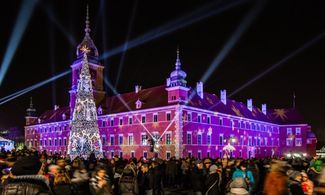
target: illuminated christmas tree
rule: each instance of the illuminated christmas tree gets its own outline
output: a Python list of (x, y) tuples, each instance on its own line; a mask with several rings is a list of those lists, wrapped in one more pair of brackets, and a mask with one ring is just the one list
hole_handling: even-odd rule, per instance
[(78, 156), (85, 158), (88, 158), (91, 153), (93, 152), (97, 158), (103, 157), (102, 150), (102, 145), (99, 133), (97, 118), (96, 107), (94, 99), (90, 71), (89, 73), (89, 68), (87, 54), (90, 50), (86, 47), (82, 47), (83, 54), (83, 58), (81, 71), (79, 77), (77, 91), (75, 107), (73, 113), (73, 117), (71, 123), (71, 129), (70, 133), (68, 149), (68, 153), (72, 159)]

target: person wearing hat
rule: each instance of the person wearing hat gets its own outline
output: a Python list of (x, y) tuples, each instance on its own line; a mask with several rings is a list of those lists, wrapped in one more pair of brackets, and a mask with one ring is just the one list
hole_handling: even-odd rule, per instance
[(218, 195), (219, 193), (219, 185), (218, 187), (219, 180), (219, 176), (218, 171), (217, 173), (218, 167), (215, 165), (211, 165), (209, 168), (209, 174), (205, 183), (206, 189), (205, 195)]
[(240, 177), (236, 178), (231, 182), (229, 188), (230, 186), (230, 192), (226, 194), (228, 195), (248, 195), (249, 193), (247, 189), (247, 185), (245, 179), (243, 178), (238, 178)]
[(289, 191), (291, 194), (298, 195), (304, 195), (304, 193), (302, 189), (301, 182), (302, 177), (301, 172), (294, 170), (289, 170), (287, 173), (287, 174), (289, 178), (288, 183)]
[(49, 183), (45, 176), (38, 174), (42, 166), (42, 164), (39, 159), (35, 156), (26, 156), (16, 161), (11, 170), (10, 175), (8, 179), (7, 184), (5, 184), (3, 189), (2, 194), (10, 195), (23, 194), (33, 195), (40, 194), (53, 194), (50, 188)]
[(314, 190), (314, 186), (313, 182), (309, 179), (307, 174), (305, 173), (307, 172), (301, 172), (302, 178), (302, 183), (301, 183), (304, 194), (308, 195), (312, 195)]

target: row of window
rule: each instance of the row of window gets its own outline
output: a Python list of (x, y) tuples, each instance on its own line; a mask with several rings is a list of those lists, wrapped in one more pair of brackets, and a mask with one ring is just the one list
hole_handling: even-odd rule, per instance
[[(264, 137), (264, 139), (261, 137), (255, 137), (249, 136), (248, 139), (248, 141), (246, 142), (248, 146), (278, 146), (279, 144), (279, 139), (277, 139), (271, 138), (271, 142), (267, 141), (270, 140), (266, 137)], [(227, 143), (227, 141), (233, 145), (245, 145), (245, 140), (244, 136), (240, 136), (240, 139), (238, 140), (232, 135), (230, 135), (228, 140), (226, 139), (224, 139), (224, 135), (223, 134), (219, 134), (219, 145), (226, 145)], [(190, 145), (192, 144), (192, 132), (187, 132), (187, 144)], [(202, 140), (202, 134), (197, 134), (197, 145), (201, 145), (203, 143)], [(211, 141), (211, 134), (207, 134), (206, 137), (206, 144), (208, 145), (212, 144)]]
[(48, 127), (37, 129), (29, 129), (31, 130), (27, 129), (26, 131), (26, 134), (44, 133), (48, 133), (57, 132), (64, 131), (68, 130), (68, 125), (66, 125), (62, 126)]
[[(302, 146), (302, 138), (294, 138), (296, 139), (292, 138), (287, 138), (286, 141), (286, 146)], [(296, 145), (293, 145), (294, 144)]]
[(49, 139), (39, 140), (39, 143), (38, 142), (37, 140), (26, 140), (26, 144), (31, 147), (37, 147), (38, 145), (39, 144), (41, 146), (66, 146), (67, 144), (67, 140), (66, 138), (62, 139), (58, 138), (60, 139)]
[[(146, 146), (144, 145), (149, 145), (149, 138), (147, 134), (145, 133), (141, 133), (140, 140), (140, 144)], [(165, 144), (169, 145), (172, 144), (172, 134), (169, 132), (168, 131), (165, 135)], [(133, 134), (128, 134), (127, 145), (134, 145), (134, 138)], [(109, 143), (111, 146), (116, 145), (115, 139), (115, 135), (110, 135), (109, 138)], [(117, 145), (124, 145), (124, 136), (122, 135), (118, 135), (118, 141)], [(102, 136), (102, 142), (103, 146), (107, 144), (106, 137), (107, 136)], [(157, 134), (153, 134), (153, 136), (157, 141), (160, 137), (160, 141), (162, 141), (162, 138)]]
[[(152, 122), (158, 122), (158, 115), (156, 112), (154, 115), (153, 113), (153, 118)], [(141, 123), (143, 123), (143, 124), (147, 122), (148, 122), (146, 117), (147, 116), (143, 115), (141, 117)], [(127, 124), (132, 125), (134, 122), (133, 117), (128, 117), (128, 121)], [(118, 123), (119, 126), (125, 125), (123, 118), (119, 118)], [(171, 113), (166, 113), (166, 121), (171, 121)], [(111, 118), (110, 120), (110, 124), (109, 124), (110, 126), (114, 126), (116, 125), (115, 122), (114, 118)], [(103, 120), (101, 126), (104, 127), (108, 126), (108, 123), (107, 121)]]
[[(295, 135), (301, 135), (301, 128), (300, 127), (296, 127), (295, 130)], [(287, 128), (287, 136), (293, 135), (294, 133), (293, 134), (293, 129), (291, 128)]]
[[(240, 129), (245, 129), (261, 131), (267, 131), (279, 133), (279, 132), (278, 128), (273, 127), (268, 127), (264, 125), (253, 123), (242, 121), (238, 121), (230, 120), (230, 124), (229, 126), (233, 128), (235, 127), (235, 123), (237, 123), (237, 125), (236, 127)], [(200, 123), (206, 122), (204, 123), (211, 124), (211, 116), (206, 116), (206, 120), (204, 121), (202, 119), (202, 115), (200, 114), (197, 115), (197, 120), (195, 121), (193, 120), (192, 113), (187, 113), (186, 118), (187, 121), (190, 122), (192, 121)], [(221, 117), (219, 117), (218, 125), (223, 126), (224, 126), (224, 119)]]

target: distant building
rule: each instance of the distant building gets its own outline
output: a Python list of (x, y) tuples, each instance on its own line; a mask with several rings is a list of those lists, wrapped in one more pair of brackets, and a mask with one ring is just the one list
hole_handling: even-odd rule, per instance
[[(253, 105), (253, 100), (249, 99), (246, 104), (227, 98), (226, 90), (221, 90), (219, 96), (204, 91), (203, 82), (197, 82), (196, 87), (192, 88), (187, 85), (186, 78), (187, 74), (182, 70), (180, 58), (178, 49), (176, 59), (175, 68), (167, 79), (165, 84), (145, 89), (136, 84), (134, 91), (110, 97), (105, 94), (103, 83), (103, 67), (99, 61), (99, 53), (88, 32), (87, 31), (84, 38), (77, 48), (76, 59), (72, 64), (72, 80), (70, 92), (70, 106), (62, 107), (57, 106), (39, 116), (35, 115), (36, 110), (31, 106), (27, 111), (25, 131), (25, 142), (27, 146), (54, 153), (66, 154), (69, 139), (71, 114), (75, 105), (77, 83), (82, 60), (83, 52), (81, 48), (86, 47), (91, 50), (88, 54), (89, 64), (96, 103), (98, 110), (98, 122), (104, 151), (107, 157), (118, 155), (125, 157), (153, 157), (152, 150), (156, 151), (161, 158), (167, 159), (172, 156), (181, 157), (193, 156), (198, 158), (209, 157), (223, 157), (227, 152), (229, 156), (236, 157), (249, 158), (254, 157), (259, 158), (273, 156), (278, 156), (288, 153), (308, 153), (308, 155), (315, 155), (316, 138), (309, 125), (295, 109), (270, 109), (264, 104), (259, 108)], [(236, 149), (229, 151), (223, 150), (228, 143)], [(155, 143), (154, 148), (149, 143)]]

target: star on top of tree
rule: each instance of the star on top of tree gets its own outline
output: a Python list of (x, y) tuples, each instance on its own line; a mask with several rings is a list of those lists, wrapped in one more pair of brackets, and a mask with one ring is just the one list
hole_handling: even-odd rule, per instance
[(80, 50), (85, 53), (86, 53), (86, 54), (90, 52), (90, 49), (85, 45), (83, 46), (82, 46)]

